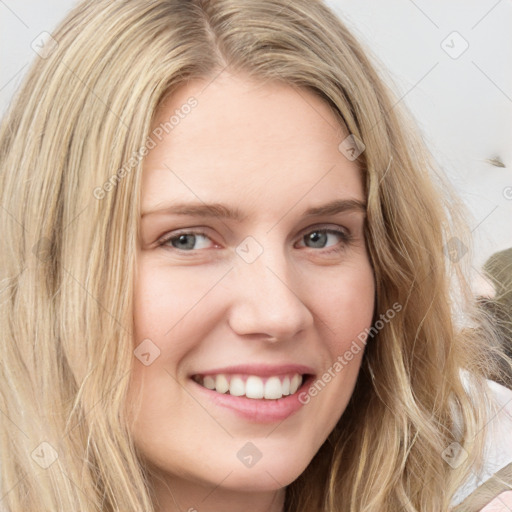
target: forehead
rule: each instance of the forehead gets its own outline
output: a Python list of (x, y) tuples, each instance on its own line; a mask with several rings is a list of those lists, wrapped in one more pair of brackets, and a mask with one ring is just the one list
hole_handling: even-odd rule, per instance
[[(156, 145), (146, 156), (143, 179), (143, 203), (182, 199), (187, 196), (206, 201), (236, 200), (240, 202), (250, 198), (252, 205), (259, 197), (273, 204), (299, 200), (330, 195), (329, 199), (338, 196), (363, 199), (363, 190), (360, 170), (356, 162), (348, 160), (339, 149), (340, 142), (348, 135), (327, 103), (310, 91), (279, 82), (262, 83), (224, 73), (212, 81), (194, 81), (182, 86), (171, 95), (161, 107), (155, 119), (152, 133), (158, 133), (160, 138), (153, 136)], [(194, 108), (184, 108), (192, 97), (195, 102)]]

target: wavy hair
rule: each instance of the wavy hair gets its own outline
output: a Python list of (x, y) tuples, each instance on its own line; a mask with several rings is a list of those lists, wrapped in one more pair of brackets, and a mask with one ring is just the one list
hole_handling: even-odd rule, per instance
[[(435, 173), (437, 168), (407, 112), (380, 75), (377, 63), (332, 11), (319, 1), (303, 0), (198, 0), (120, 1), (94, 0), (81, 3), (69, 13), (29, 72), (0, 127), (0, 168), (2, 253), (0, 431), (2, 506), (9, 511), (34, 510), (127, 511), (154, 510), (151, 486), (130, 434), (127, 393), (133, 363), (133, 289), (136, 273), (141, 177), (148, 137), (159, 106), (178, 86), (196, 78), (212, 80), (224, 69), (263, 81), (279, 81), (315, 92), (328, 103), (346, 130), (364, 142), (366, 149), (358, 159), (367, 196), (367, 242), (376, 280), (376, 319), (397, 302), (403, 311), (368, 342), (353, 396), (337, 425), (303, 474), (287, 488), (285, 511), (406, 512), (447, 509), (458, 485), (481, 463), (484, 428), (490, 416), (485, 376), (495, 370), (484, 338), (454, 324), (453, 288), (471, 316), (471, 298), (460, 267), (467, 257), (452, 266), (443, 249), (447, 243), (464, 248), (465, 238), (452, 238), (450, 227), (457, 219), (455, 202), (447, 203)], [(462, 445), (470, 456), (455, 470), (442, 459), (443, 451), (454, 441)]]

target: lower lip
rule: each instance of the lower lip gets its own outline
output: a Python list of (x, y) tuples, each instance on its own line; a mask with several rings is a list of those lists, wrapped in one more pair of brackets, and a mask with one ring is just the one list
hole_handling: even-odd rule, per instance
[(252, 422), (263, 423), (270, 423), (282, 421), (301, 409), (303, 405), (299, 400), (299, 396), (302, 391), (309, 388), (314, 376), (309, 376), (302, 384), (295, 394), (277, 399), (251, 399), (244, 396), (234, 396), (227, 394), (222, 394), (204, 387), (193, 380), (191, 381), (208, 400), (218, 406), (232, 410), (239, 416)]

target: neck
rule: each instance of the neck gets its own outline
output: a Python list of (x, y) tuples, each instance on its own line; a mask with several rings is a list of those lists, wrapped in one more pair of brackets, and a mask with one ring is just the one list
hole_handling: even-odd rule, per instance
[(267, 491), (240, 491), (228, 489), (222, 486), (224, 480), (219, 477), (219, 484), (216, 486), (198, 483), (174, 477), (164, 481), (161, 477), (152, 481), (153, 485), (155, 508), (156, 512), (241, 512), (284, 512), (285, 488)]

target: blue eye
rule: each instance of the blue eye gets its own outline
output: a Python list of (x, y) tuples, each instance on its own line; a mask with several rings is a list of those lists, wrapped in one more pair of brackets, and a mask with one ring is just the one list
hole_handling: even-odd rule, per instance
[(187, 251), (192, 250), (202, 249), (208, 247), (208, 242), (212, 241), (205, 235), (201, 233), (194, 233), (190, 232), (188, 233), (182, 233), (172, 237), (167, 238), (161, 242), (161, 245), (166, 245), (170, 243), (174, 248)]
[[(334, 252), (343, 250), (351, 239), (350, 235), (344, 231), (335, 229), (320, 228), (308, 232), (300, 238), (299, 246), (314, 249), (327, 249), (323, 252)], [(206, 233), (191, 231), (186, 231), (169, 236), (168, 235), (158, 243), (161, 246), (187, 252), (191, 252), (197, 250), (212, 248), (216, 245)]]
[(305, 246), (311, 248), (322, 249), (324, 248), (338, 245), (340, 241), (346, 243), (349, 241), (349, 235), (339, 230), (327, 229), (316, 229), (309, 232), (301, 238)]

